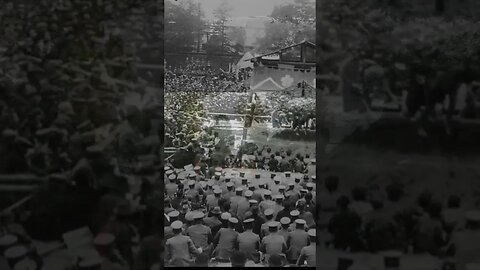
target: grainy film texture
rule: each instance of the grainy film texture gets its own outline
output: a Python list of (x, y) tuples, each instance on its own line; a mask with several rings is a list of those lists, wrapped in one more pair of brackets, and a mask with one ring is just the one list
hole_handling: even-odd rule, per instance
[(165, 242), (164, 265), (169, 267), (196, 266), (228, 267), (235, 266), (277, 267), (290, 265), (314, 267), (316, 259), (316, 220), (314, 216), (316, 204), (316, 85), (315, 2), (302, 0), (252, 1), (226, 1), (166, 1), (165, 6), (165, 176), (164, 226)]

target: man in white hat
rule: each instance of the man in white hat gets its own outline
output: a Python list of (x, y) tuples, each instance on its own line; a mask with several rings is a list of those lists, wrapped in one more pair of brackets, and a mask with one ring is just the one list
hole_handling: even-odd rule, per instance
[(274, 184), (270, 186), (270, 190), (271, 190), (273, 196), (277, 195), (279, 194), (280, 178), (276, 176), (274, 179)]
[(218, 231), (222, 226), (222, 222), (220, 220), (220, 216), (222, 213), (220, 207), (217, 206), (210, 210), (210, 216), (204, 218), (203, 220), (205, 225), (211, 228), (212, 234), (212, 236), (215, 236)]
[(167, 196), (172, 197), (174, 196), (178, 188), (178, 185), (174, 182), (176, 182), (176, 175), (172, 173), (168, 176), (169, 182), (165, 184), (165, 190), (167, 194)]
[(274, 221), (273, 217), (274, 211), (272, 208), (269, 208), (264, 211), (265, 218), (265, 222), (262, 224), (261, 228), (261, 232), (260, 237), (262, 238), (269, 234), (269, 229), (268, 224), (273, 221)]
[(480, 211), (476, 210), (472, 210), (465, 213), (466, 224), (464, 230), (460, 230), (453, 233), (451, 243), (451, 247), (455, 250), (455, 254), (454, 259), (456, 265), (456, 269), (462, 270), (466, 269), (465, 266), (467, 263), (480, 263), (480, 258), (479, 254), (480, 246)]
[(274, 210), (274, 219), (276, 219), (277, 214), (282, 210), (284, 209), (283, 204), (284, 195), (278, 194), (274, 196), (275, 204), (272, 209)]
[(286, 243), (287, 241), (289, 236), (290, 230), (290, 225), (291, 221), (289, 217), (283, 217), (280, 219), (281, 229), (279, 230), (279, 234), (283, 236), (285, 240)]
[(237, 240), (237, 249), (241, 251), (245, 252), (247, 258), (255, 262), (259, 264), (260, 258), (258, 251), (260, 246), (260, 236), (252, 232), (254, 219), (250, 218), (243, 221), (245, 231), (239, 234)]
[(188, 183), (188, 188), (185, 193), (185, 196), (188, 197), (192, 197), (192, 202), (195, 203), (199, 203), (201, 199), (201, 196), (203, 196), (203, 190), (200, 186), (199, 182), (197, 182), (194, 180), (190, 180), (186, 183)]
[(250, 209), (250, 205), (249, 201), (251, 198), (253, 194), (253, 192), (249, 190), (246, 190), (244, 194), (244, 198), (240, 199), (239, 200), (237, 203), (237, 210), (236, 215), (239, 220), (243, 220), (247, 211)]
[(282, 236), (278, 234), (278, 229), (279, 225), (277, 221), (273, 221), (268, 223), (269, 231), (269, 235), (266, 236), (262, 239), (260, 249), (263, 253), (270, 255), (277, 254), (285, 254), (287, 250), (287, 246), (285, 241), (283, 237)]
[(216, 246), (214, 251), (215, 257), (218, 261), (228, 262), (231, 256), (237, 242), (238, 234), (234, 229), (238, 223), (238, 219), (232, 217), (228, 219), (228, 228), (221, 228), (215, 236), (214, 241), (214, 245)]
[(290, 231), (291, 231), (295, 230), (296, 226), (295, 224), (295, 220), (299, 218), (300, 212), (297, 210), (292, 210), (290, 213), (291, 220)]
[(306, 262), (306, 266), (309, 267), (315, 267), (316, 265), (316, 229), (310, 229), (308, 232), (309, 239), (310, 243), (308, 246), (303, 247), (301, 251), (300, 250), (300, 255), (297, 261), (297, 266), (301, 266), (304, 265), (305, 260)]
[(237, 212), (238, 203), (242, 200), (246, 199), (242, 196), (243, 190), (241, 187), (239, 187), (235, 189), (235, 194), (234, 196), (230, 198), (230, 214), (231, 212), (232, 216), (236, 216)]
[(263, 200), (263, 198), (262, 194), (260, 194), (256, 188), (252, 183), (248, 188), (248, 189), (253, 192), (252, 193), (251, 199), (259, 201)]
[(213, 192), (213, 194), (208, 195), (206, 201), (207, 210), (210, 210), (216, 207), (220, 205), (218, 203), (221, 198), (221, 193), (223, 192), (219, 189), (214, 189)]
[(211, 247), (213, 239), (212, 233), (210, 228), (204, 225), (203, 224), (203, 219), (205, 215), (201, 212), (196, 212), (194, 216), (194, 224), (188, 228), (187, 227), (186, 233), (192, 240), (196, 247), (202, 247), (203, 252), (210, 256)]
[(189, 264), (193, 262), (193, 255), (199, 254), (203, 251), (201, 248), (197, 249), (194, 244), (190, 237), (182, 234), (183, 223), (180, 221), (176, 221), (171, 224), (171, 226), (175, 236), (171, 238), (166, 241), (166, 248), (165, 261), (170, 265), (173, 261), (178, 260), (184, 261), (188, 264), (184, 266), (189, 266)]
[[(177, 210), (168, 213), (169, 224), (171, 224), (175, 221), (179, 219), (180, 214)], [(164, 226), (164, 238), (167, 239), (174, 236), (173, 229), (170, 227), (172, 226)]]
[(309, 244), (309, 237), (305, 229), (306, 221), (302, 219), (296, 219), (295, 222), (296, 226), (295, 230), (291, 231), (287, 241), (287, 245), (289, 249), (287, 253), (287, 259), (292, 263), (296, 263), (300, 254), (301, 249)]
[(263, 214), (265, 211), (265, 210), (270, 208), (273, 209), (275, 204), (275, 202), (271, 200), (271, 191), (267, 190), (264, 193), (264, 200), (259, 204), (260, 210)]
[(235, 197), (234, 184), (231, 182), (227, 182), (226, 185), (226, 190), (225, 190), (222, 192), (223, 198), (224, 198), (228, 201), (226, 202), (230, 202), (230, 200), (234, 195)]

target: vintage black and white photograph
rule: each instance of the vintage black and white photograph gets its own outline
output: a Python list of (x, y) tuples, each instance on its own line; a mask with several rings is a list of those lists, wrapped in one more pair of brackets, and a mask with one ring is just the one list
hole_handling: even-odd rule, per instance
[(308, 0), (239, 1), (233, 0), (171, 1), (165, 1), (165, 139), (164, 158), (165, 198), (164, 203), (165, 225), (164, 229), (165, 241), (164, 267), (200, 266), (207, 267), (278, 267), (289, 266), (314, 267), (316, 260), (316, 221), (315, 217), (316, 175), (316, 85), (315, 2)]
[[(7, 1), (2, 2), (0, 13), (0, 129), (0, 270), (135, 269), (151, 269), (150, 264), (156, 263), (160, 269), (161, 236), (163, 229), (158, 221), (162, 216), (162, 164), (160, 156), (163, 111), (161, 106), (163, 77), (163, 7), (160, 1), (133, 1), (129, 0), (95, 1), (63, 0), (39, 1)], [(145, 246), (152, 246), (159, 251), (145, 260)]]
[(475, 1), (447, 1), (443, 0), (409, 1), (355, 1), (317, 0), (317, 94), (320, 98), (318, 120), (319, 142), (317, 151), (319, 227), (317, 267), (323, 269), (479, 269), (480, 264), (479, 140), (480, 131), (478, 82), (480, 77), (479, 60), (479, 26), (480, 4)]

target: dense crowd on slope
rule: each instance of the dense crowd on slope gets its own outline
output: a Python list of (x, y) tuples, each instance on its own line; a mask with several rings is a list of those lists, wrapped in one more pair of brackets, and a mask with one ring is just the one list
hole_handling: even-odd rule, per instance
[(202, 93), (221, 92), (246, 92), (248, 88), (243, 78), (237, 78), (235, 74), (224, 72), (221, 70), (217, 70), (212, 67), (207, 67), (199, 65), (193, 62), (188, 62), (184, 67), (176, 67), (172, 69), (167, 69), (165, 73), (165, 92), (198, 92)]

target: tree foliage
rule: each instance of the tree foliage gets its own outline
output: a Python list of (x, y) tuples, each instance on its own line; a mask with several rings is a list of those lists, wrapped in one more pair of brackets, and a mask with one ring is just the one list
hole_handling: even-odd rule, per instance
[(315, 8), (315, 2), (307, 0), (297, 0), (292, 4), (276, 6), (271, 15), (272, 21), (265, 23), (265, 36), (257, 40), (257, 47), (260, 52), (267, 52), (285, 47), (306, 40), (315, 41), (315, 25), (316, 21)]

